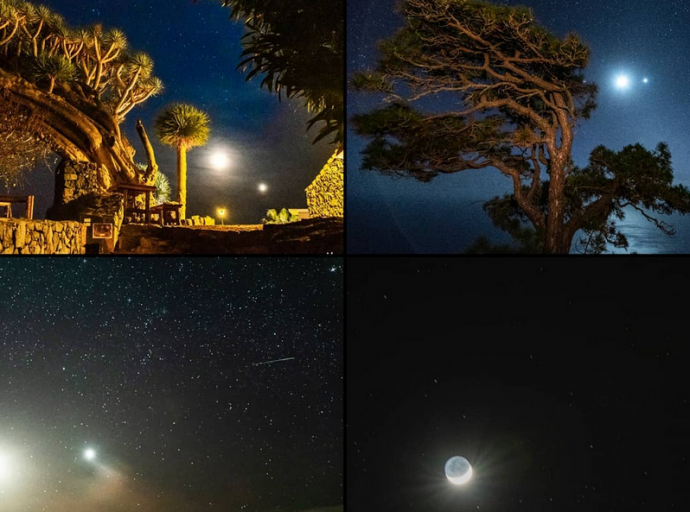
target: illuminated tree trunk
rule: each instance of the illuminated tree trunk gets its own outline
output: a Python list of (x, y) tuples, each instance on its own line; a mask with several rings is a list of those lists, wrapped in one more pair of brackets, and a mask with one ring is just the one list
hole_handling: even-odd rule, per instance
[(177, 165), (178, 189), (177, 201), (182, 204), (180, 211), (180, 218), (185, 220), (186, 216), (187, 180), (187, 168), (186, 149), (184, 145), (177, 146), (177, 158), (178, 156)]
[(564, 222), (565, 214), (565, 199), (564, 195), (565, 183), (565, 172), (562, 164), (552, 159), (551, 178), (549, 186), (549, 201), (548, 214), (546, 222), (545, 252), (549, 254), (566, 254), (569, 250), (569, 243), (566, 239)]

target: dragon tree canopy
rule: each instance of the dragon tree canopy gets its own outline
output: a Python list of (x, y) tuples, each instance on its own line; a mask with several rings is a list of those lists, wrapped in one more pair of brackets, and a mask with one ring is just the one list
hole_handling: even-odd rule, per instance
[[(137, 130), (143, 142), (148, 162), (146, 171), (139, 171), (133, 159), (135, 151), (120, 130), (120, 125), (133, 108), (162, 91), (162, 81), (153, 75), (153, 61), (147, 54), (130, 50), (125, 34), (117, 29), (106, 29), (99, 24), (84, 28), (70, 28), (60, 15), (43, 6), (20, 0), (0, 0), (0, 92), (6, 105), (21, 109), (32, 118), (33, 136), (44, 141), (63, 159), (57, 170), (56, 203), (65, 203), (89, 192), (104, 193), (118, 182), (149, 183), (154, 180), (157, 169), (152, 149), (142, 123), (138, 123)], [(65, 191), (64, 176), (86, 168), (97, 177), (96, 182), (58, 197), (57, 189)]]

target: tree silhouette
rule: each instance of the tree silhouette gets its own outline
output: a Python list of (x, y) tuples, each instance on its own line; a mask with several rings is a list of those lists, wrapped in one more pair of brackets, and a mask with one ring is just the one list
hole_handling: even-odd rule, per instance
[(344, 127), (344, 4), (343, 0), (322, 1), (318, 0), (221, 0), (223, 5), (231, 8), (231, 18), (243, 21), (248, 29), (243, 39), (245, 49), (238, 67), (247, 72), (247, 80), (261, 76), (261, 86), (288, 98), (302, 98), (313, 115), (307, 126), (321, 125), (314, 143), (333, 134), (332, 142), (342, 146)]
[[(690, 193), (682, 186), (672, 187), (673, 174), (667, 147), (661, 145), (654, 154), (637, 145), (616, 153), (597, 147), (586, 169), (575, 168), (571, 156), (575, 128), (579, 122), (589, 118), (596, 105), (597, 86), (586, 81), (583, 73), (591, 53), (575, 33), (559, 39), (537, 23), (530, 9), (519, 7), (501, 7), (479, 0), (405, 0), (401, 6), (408, 25), (391, 38), (380, 43), (382, 56), (375, 70), (356, 75), (351, 83), (356, 90), (384, 94), (390, 105), (352, 118), (357, 133), (372, 139), (364, 151), (363, 168), (427, 182), (442, 174), (453, 174), (468, 170), (494, 168), (513, 180), (513, 194), (488, 202), (485, 207), (495, 223), (531, 248), (538, 247), (545, 253), (569, 253), (575, 234), (582, 229), (593, 237), (625, 247), (626, 243), (610, 217), (622, 217), (624, 207), (631, 206), (643, 212), (649, 208), (658, 213), (690, 212)], [(458, 110), (439, 112), (438, 102), (428, 113), (412, 106), (434, 96), (451, 100), (443, 103), (462, 105)], [(645, 213), (663, 232), (670, 233), (666, 226)], [(525, 223), (530, 223), (534, 229), (525, 232)]]

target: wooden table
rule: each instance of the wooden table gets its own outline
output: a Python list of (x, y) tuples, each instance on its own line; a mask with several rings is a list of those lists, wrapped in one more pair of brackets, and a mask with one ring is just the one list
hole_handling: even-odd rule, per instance
[(11, 204), (26, 204), (26, 218), (32, 221), (33, 217), (34, 203), (35, 196), (31, 195), (27, 196), (22, 196), (0, 195), (0, 206), (5, 208), (5, 218), (12, 218)]
[[(170, 224), (180, 224), (180, 215), (179, 211), (182, 206), (182, 203), (164, 203), (159, 205), (153, 206), (150, 210), (152, 214), (159, 214), (160, 223), (161, 225)], [(172, 215), (174, 212), (174, 216)]]
[[(156, 187), (139, 184), (118, 184), (112, 189), (116, 192), (123, 193), (124, 197), (125, 217), (129, 214), (144, 214), (145, 222), (147, 224), (151, 223), (151, 196)], [(145, 208), (143, 209), (136, 207), (136, 200), (140, 195), (145, 195)]]

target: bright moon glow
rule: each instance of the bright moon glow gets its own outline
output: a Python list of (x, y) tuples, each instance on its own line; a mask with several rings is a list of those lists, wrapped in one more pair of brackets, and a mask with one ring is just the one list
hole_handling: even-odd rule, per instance
[(0, 454), (0, 481), (4, 481), (8, 479), (11, 475), (10, 462), (9, 458)]
[(227, 168), (229, 164), (229, 159), (227, 155), (223, 153), (214, 153), (210, 159), (211, 166), (216, 169), (221, 170)]
[(456, 485), (461, 485), (467, 483), (472, 476), (473, 471), (469, 462), (463, 457), (456, 456), (451, 458), (446, 462), (445, 469), (445, 474), (450, 482)]
[(620, 89), (626, 89), (629, 85), (629, 78), (624, 75), (620, 75), (616, 80), (616, 86)]
[(87, 449), (86, 451), (85, 449), (84, 455), (85, 459), (90, 461), (95, 459), (96, 455), (96, 454), (95, 450), (91, 449)]
[(262, 183), (258, 185), (258, 190), (263, 193), (264, 193), (268, 190), (268, 186), (264, 183)]
[(648, 83), (649, 82), (648, 78), (644, 78), (643, 81), (644, 83)]

